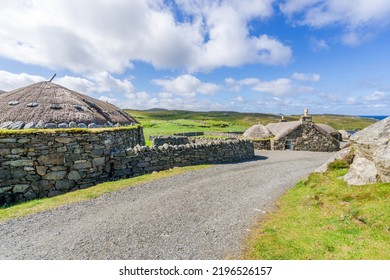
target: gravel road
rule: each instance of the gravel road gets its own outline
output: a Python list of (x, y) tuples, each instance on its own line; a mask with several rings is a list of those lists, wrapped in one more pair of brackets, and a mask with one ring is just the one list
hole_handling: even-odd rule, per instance
[(233, 257), (238, 253), (245, 237), (254, 222), (271, 209), (276, 199), (287, 189), (291, 187), (300, 179), (312, 172), (329, 158), (333, 153), (285, 151), (257, 151), (255, 160), (231, 164), (223, 164), (159, 180), (102, 196), (96, 199), (63, 207), (50, 211), (0, 223), (0, 259), (223, 259), (228, 256)]

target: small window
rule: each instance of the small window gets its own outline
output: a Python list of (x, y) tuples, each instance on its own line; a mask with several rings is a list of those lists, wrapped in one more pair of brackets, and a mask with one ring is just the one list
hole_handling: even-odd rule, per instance
[(73, 105), (74, 108), (78, 110), (82, 110), (82, 109), (81, 105), (77, 104)]
[(293, 142), (292, 140), (286, 140), (285, 146), (285, 150), (292, 150), (294, 149)]

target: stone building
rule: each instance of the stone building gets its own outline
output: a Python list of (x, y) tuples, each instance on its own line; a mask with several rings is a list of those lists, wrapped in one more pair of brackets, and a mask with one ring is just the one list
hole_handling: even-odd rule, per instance
[[(314, 123), (311, 117), (306, 109), (304, 114), (299, 121), (286, 122), (283, 118), (280, 123), (270, 123), (265, 126), (273, 137), (269, 139), (262, 139), (255, 137), (247, 137), (253, 139), (255, 148), (259, 147), (265, 147), (265, 149), (278, 150), (290, 150), (313, 151), (320, 151), (331, 152), (339, 150), (340, 146), (340, 142), (322, 127)], [(262, 144), (256, 145), (257, 142)]]
[(88, 127), (93, 128), (103, 126), (115, 126), (113, 125), (125, 126), (139, 123), (135, 119), (119, 108), (107, 102), (96, 99), (71, 90), (49, 81), (44, 81), (11, 91), (1, 93), (0, 104), (0, 128), (5, 129), (40, 128), (56, 128), (79, 127), (84, 128)]

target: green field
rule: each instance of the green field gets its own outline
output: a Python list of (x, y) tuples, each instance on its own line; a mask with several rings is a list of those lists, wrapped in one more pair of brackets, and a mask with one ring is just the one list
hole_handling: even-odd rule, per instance
[(390, 260), (390, 183), (380, 183), (363, 186), (348, 186), (341, 178), (348, 170), (345, 165), (334, 164), (333, 169), (324, 174), (313, 174), (301, 181), (292, 189), (278, 200), (278, 209), (267, 215), (249, 236), (242, 259), (312, 260)]
[[(260, 123), (265, 125), (271, 122), (277, 122), (281, 119), (279, 115), (255, 113), (221, 112), (198, 112), (175, 110), (151, 110), (147, 111), (133, 110), (125, 110), (131, 115), (135, 117), (142, 125), (144, 129), (145, 138), (148, 139), (150, 135), (158, 135), (188, 132), (206, 132), (210, 131), (217, 132), (243, 132), (253, 125)], [(352, 116), (332, 115), (313, 115), (313, 121), (317, 123), (322, 123), (330, 125), (336, 129), (357, 130), (365, 128), (375, 122), (373, 119), (365, 119)], [(286, 116), (287, 121), (299, 120), (299, 116)]]

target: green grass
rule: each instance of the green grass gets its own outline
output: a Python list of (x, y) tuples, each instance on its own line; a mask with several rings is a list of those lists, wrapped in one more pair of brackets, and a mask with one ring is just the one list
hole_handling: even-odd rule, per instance
[[(252, 125), (261, 123), (265, 125), (271, 122), (277, 122), (281, 119), (279, 115), (255, 113), (221, 112), (198, 112), (174, 110), (155, 110), (151, 111), (125, 110), (131, 115), (135, 117), (142, 125), (147, 143), (150, 143), (148, 139), (150, 135), (170, 135), (174, 133), (193, 132), (206, 132), (210, 131), (217, 132), (227, 132), (238, 131), (242, 132), (248, 129)], [(355, 130), (364, 128), (375, 122), (373, 119), (365, 119), (352, 116), (332, 115), (313, 115), (313, 121), (317, 123), (322, 123), (327, 124), (337, 129)], [(287, 121), (299, 120), (300, 116), (286, 116)]]
[(206, 168), (211, 165), (199, 165), (197, 166), (192, 166), (176, 168), (151, 174), (144, 175), (127, 179), (120, 180), (112, 182), (105, 182), (89, 188), (67, 193), (56, 197), (39, 199), (26, 202), (7, 207), (0, 208), (0, 221), (14, 218), (18, 218), (32, 214), (41, 212), (57, 208), (66, 205), (96, 198), (104, 194), (120, 190), (129, 187), (135, 186), (144, 183), (159, 179), (177, 175), (186, 172)]
[(350, 260), (369, 259), (390, 259), (390, 183), (380, 183), (363, 186), (348, 186), (340, 177), (348, 171), (342, 163), (338, 161), (326, 174), (313, 174), (306, 179), (301, 181), (278, 201), (278, 210), (266, 216), (248, 237), (247, 246), (241, 258), (246, 259), (324, 260), (346, 259)]

